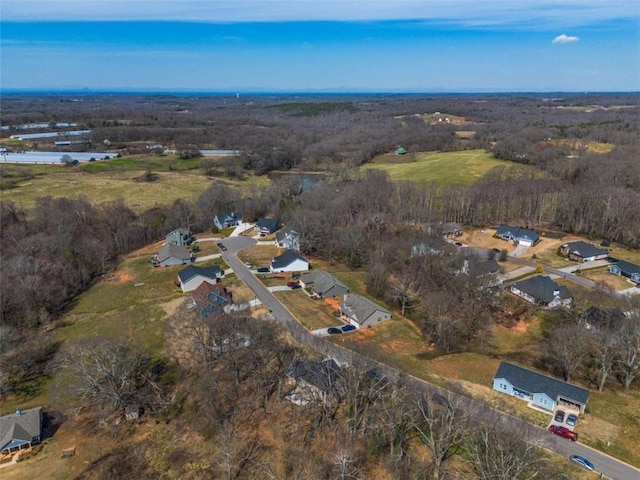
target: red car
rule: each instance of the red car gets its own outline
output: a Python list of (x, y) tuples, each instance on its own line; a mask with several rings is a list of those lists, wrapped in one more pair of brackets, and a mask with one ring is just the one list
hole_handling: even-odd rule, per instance
[(287, 283), (287, 287), (292, 288), (290, 289), (295, 289), (300, 288), (300, 286), (299, 282), (295, 282), (292, 281), (288, 282)]
[(551, 425), (548, 430), (556, 435), (557, 435), (568, 439), (572, 441), (578, 441), (578, 434), (568, 429), (568, 428), (556, 425)]

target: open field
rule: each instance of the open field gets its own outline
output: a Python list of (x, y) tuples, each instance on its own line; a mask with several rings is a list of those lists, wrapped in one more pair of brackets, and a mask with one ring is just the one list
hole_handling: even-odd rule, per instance
[(549, 142), (555, 145), (560, 145), (567, 146), (571, 149), (572, 153), (578, 153), (582, 149), (584, 149), (591, 153), (597, 153), (601, 154), (608, 153), (614, 149), (615, 145), (607, 143), (603, 143), (594, 141), (584, 141), (577, 139), (556, 139)]
[(494, 167), (499, 166), (514, 168), (514, 163), (495, 159), (490, 153), (483, 150), (467, 150), (452, 152), (424, 152), (400, 156), (392, 154), (387, 154), (376, 157), (372, 163), (363, 166), (364, 169), (378, 169), (387, 172), (391, 180), (408, 180), (420, 183), (436, 182), (442, 185), (449, 184), (472, 184), (481, 178)]
[(337, 310), (334, 305), (321, 299), (312, 299), (300, 290), (288, 292), (274, 292), (274, 294), (293, 314), (307, 329), (312, 331), (321, 328), (341, 325), (344, 323), (339, 318), (337, 314)]
[[(127, 157), (69, 167), (37, 165), (3, 165), (2, 196), (4, 200), (12, 200), (25, 209), (33, 207), (37, 198), (46, 196), (75, 198), (85, 196), (95, 203), (110, 202), (122, 198), (126, 204), (136, 212), (141, 212), (156, 205), (170, 204), (180, 198), (192, 199), (199, 195), (211, 185), (213, 179), (204, 175), (193, 160), (170, 160), (152, 156), (152, 160)], [(215, 179), (228, 185), (243, 189), (252, 189), (259, 185), (267, 185), (270, 181), (267, 177), (247, 176), (243, 181), (231, 181), (227, 179)], [(137, 182), (136, 179), (142, 176), (147, 168), (158, 175), (158, 180), (153, 182)], [(176, 167), (171, 162), (178, 162)]]

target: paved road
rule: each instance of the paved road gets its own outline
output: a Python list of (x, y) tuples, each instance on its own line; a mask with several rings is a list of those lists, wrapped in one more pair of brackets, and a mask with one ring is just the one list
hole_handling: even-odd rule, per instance
[[(436, 393), (445, 397), (454, 398), (461, 402), (463, 408), (477, 420), (489, 425), (498, 426), (505, 430), (522, 437), (533, 443), (562, 456), (581, 455), (593, 462), (597, 471), (614, 480), (640, 480), (640, 470), (580, 443), (571, 442), (554, 435), (544, 429), (534, 426), (525, 420), (502, 413), (483, 403), (470, 398), (453, 394), (436, 386), (386, 365), (379, 364), (382, 372), (398, 378), (402, 372), (406, 386), (431, 396)], [(237, 257), (237, 251), (256, 244), (255, 239), (244, 237), (234, 237), (222, 240), (228, 250), (221, 255), (225, 261), (256, 295), (259, 300), (270, 310), (274, 318), (286, 328), (300, 332), (300, 324), (279, 301)], [(318, 338), (306, 331), (309, 338), (308, 343), (302, 337), (301, 342), (313, 347)], [(362, 356), (354, 352), (349, 353), (354, 359)], [(372, 364), (371, 359), (362, 358)]]
[[(560, 269), (552, 268), (547, 266), (543, 266), (544, 272), (552, 275), (556, 275), (559, 277), (564, 278), (570, 281), (588, 288), (595, 288), (595, 282), (591, 280), (575, 275), (576, 274), (566, 272)], [(538, 264), (534, 262), (510, 256), (507, 256), (508, 260), (518, 264), (529, 266), (534, 268), (538, 266)]]

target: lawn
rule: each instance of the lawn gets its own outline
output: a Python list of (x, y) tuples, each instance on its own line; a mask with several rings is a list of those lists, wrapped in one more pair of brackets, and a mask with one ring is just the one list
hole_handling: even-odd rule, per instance
[(299, 289), (298, 291), (274, 292), (274, 294), (308, 330), (312, 331), (317, 329), (341, 325), (344, 323), (337, 316), (335, 306), (321, 299), (312, 299)]
[(635, 284), (628, 280), (626, 277), (614, 275), (608, 272), (608, 267), (601, 267), (599, 268), (583, 270), (581, 276), (596, 282), (600, 282), (608, 285), (613, 289), (617, 291), (627, 289), (633, 287)]
[(283, 251), (274, 246), (255, 245), (245, 249), (238, 253), (238, 258), (244, 262), (250, 262), (255, 268), (262, 267), (267, 267), (271, 264), (271, 260)]
[(422, 184), (430, 182), (436, 182), (442, 185), (451, 184), (473, 184), (496, 166), (502, 166), (513, 169), (514, 163), (495, 159), (490, 153), (480, 149), (472, 150), (449, 152), (424, 152), (402, 156), (392, 155), (382, 155), (374, 159), (373, 163), (365, 165), (361, 168), (368, 169), (378, 169), (387, 172), (391, 180), (410, 180)]

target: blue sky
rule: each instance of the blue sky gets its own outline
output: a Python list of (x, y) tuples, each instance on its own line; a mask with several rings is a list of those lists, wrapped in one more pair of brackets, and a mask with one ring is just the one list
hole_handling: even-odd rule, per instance
[(640, 3), (627, 0), (216, 0), (2, 0), (0, 86), (3, 90), (16, 89), (165, 90), (170, 91), (191, 90), (232, 92), (297, 91), (407, 92), (472, 91), (640, 91)]

